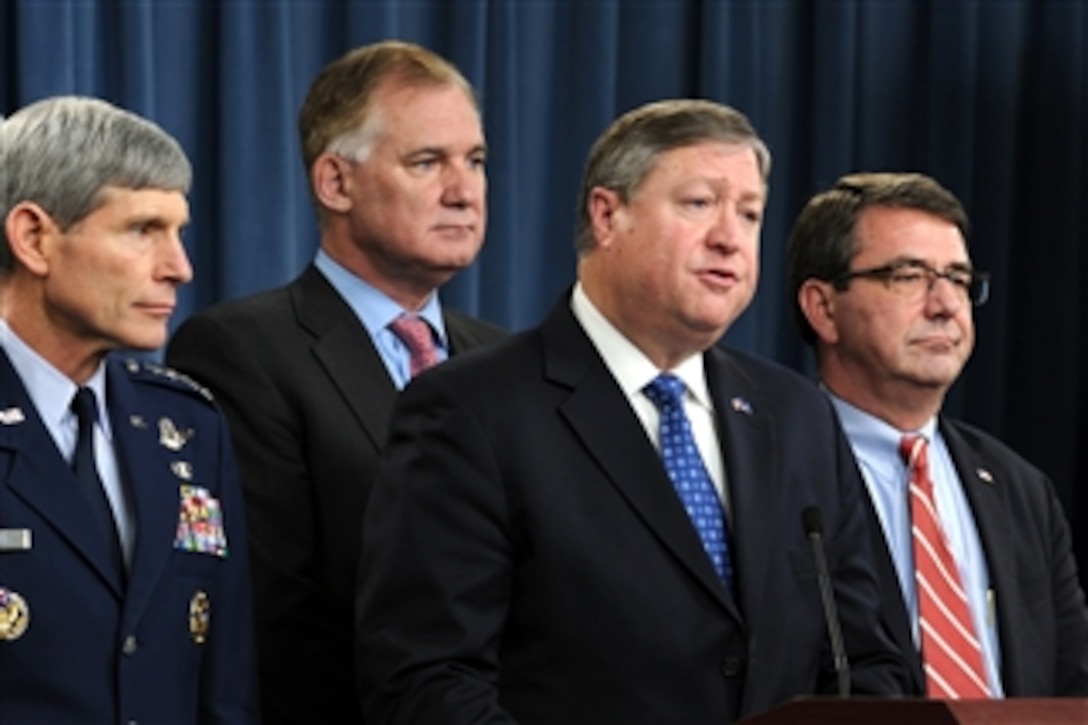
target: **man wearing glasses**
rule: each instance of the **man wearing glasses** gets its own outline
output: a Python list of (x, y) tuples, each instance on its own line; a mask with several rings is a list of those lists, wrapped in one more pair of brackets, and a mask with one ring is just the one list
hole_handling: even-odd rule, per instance
[(807, 203), (794, 226), (788, 246), (789, 285), (795, 301), (795, 317), (806, 341), (814, 346), (820, 379), (833, 401), (865, 479), (877, 521), (872, 527), (884, 569), (885, 621), (903, 651), (918, 653), (911, 664), (918, 690), (933, 698), (1038, 697), (1088, 695), (1088, 613), (1071, 549), (1069, 528), (1047, 476), (992, 436), (939, 414), (945, 395), (966, 363), (974, 344), (972, 309), (989, 298), (989, 276), (974, 270), (967, 249), (967, 215), (956, 197), (931, 178), (918, 174), (862, 173), (848, 175)]

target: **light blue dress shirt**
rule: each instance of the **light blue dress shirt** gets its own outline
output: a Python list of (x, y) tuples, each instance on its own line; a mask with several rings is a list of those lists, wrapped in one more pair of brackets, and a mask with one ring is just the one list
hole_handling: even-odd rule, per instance
[[(78, 386), (18, 337), (4, 321), (0, 319), (0, 345), (6, 353), (61, 455), (70, 462), (74, 454), (78, 431), (78, 419), (70, 407)], [(94, 390), (98, 412), (93, 437), (96, 466), (110, 505), (121, 545), (126, 567), (130, 566), (132, 553), (137, 531), (135, 516), (129, 499), (122, 484), (120, 470), (114, 447), (106, 394), (105, 365), (101, 364), (84, 386)]]
[(884, 422), (829, 393), (853, 450), (873, 502), (894, 562), (912, 626), (915, 645), (919, 643), (918, 607), (914, 572), (909, 495), (909, 471), (899, 452), (900, 440), (905, 433), (922, 434), (928, 442), (928, 460), (937, 512), (952, 554), (957, 563), (976, 631), (979, 635), (990, 690), (996, 698), (1003, 695), (1000, 677), (1000, 650), (987, 564), (971, 508), (935, 418), (916, 431), (901, 432)]
[[(401, 390), (410, 380), (410, 352), (400, 339), (387, 327), (391, 322), (406, 311), (390, 298), (343, 267), (321, 249), (313, 260), (315, 265), (354, 312), (369, 334), (396, 387)], [(447, 359), (449, 354), (449, 345), (438, 295), (435, 291), (421, 310), (414, 313), (429, 323), (435, 335), (436, 352), (440, 361)]]

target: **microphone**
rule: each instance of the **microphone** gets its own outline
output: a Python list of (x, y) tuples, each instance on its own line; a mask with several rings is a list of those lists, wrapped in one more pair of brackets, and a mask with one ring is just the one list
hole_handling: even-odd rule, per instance
[(838, 685), (838, 694), (842, 697), (850, 697), (849, 666), (842, 638), (840, 624), (826, 560), (823, 543), (822, 511), (817, 507), (809, 506), (802, 511), (802, 521), (805, 533), (811, 542), (816, 569), (818, 582)]

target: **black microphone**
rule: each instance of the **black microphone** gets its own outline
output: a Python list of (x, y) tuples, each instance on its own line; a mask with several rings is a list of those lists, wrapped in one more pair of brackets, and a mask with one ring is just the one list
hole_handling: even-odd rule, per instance
[(850, 697), (849, 666), (842, 638), (840, 624), (825, 555), (822, 536), (823, 532), (821, 509), (810, 506), (802, 511), (802, 521), (804, 530), (811, 543), (817, 572), (817, 576), (822, 602), (838, 684), (838, 694), (842, 697)]

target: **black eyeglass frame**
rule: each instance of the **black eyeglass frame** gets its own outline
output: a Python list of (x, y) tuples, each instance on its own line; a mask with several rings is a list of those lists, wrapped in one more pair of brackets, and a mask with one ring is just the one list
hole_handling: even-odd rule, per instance
[(943, 272), (920, 260), (899, 260), (884, 265), (858, 270), (847, 270), (829, 280), (836, 290), (845, 291), (851, 281), (859, 278), (880, 280), (890, 287), (897, 277), (906, 281), (916, 275), (927, 277), (926, 294), (931, 293), (938, 279), (944, 279), (967, 294), (967, 298), (975, 308), (981, 306), (988, 302), (990, 291), (990, 274), (964, 267), (955, 267)]

